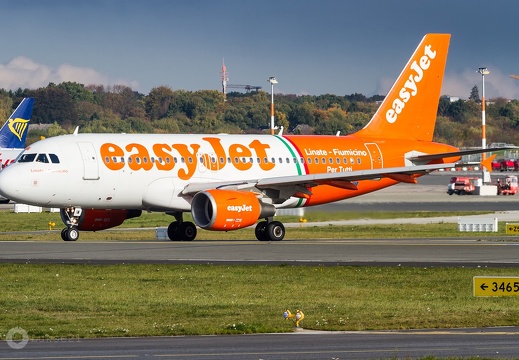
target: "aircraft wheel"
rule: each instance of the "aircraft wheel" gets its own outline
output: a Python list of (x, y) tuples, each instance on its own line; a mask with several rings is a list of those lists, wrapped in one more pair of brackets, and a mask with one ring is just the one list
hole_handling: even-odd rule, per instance
[(262, 221), (258, 223), (255, 228), (255, 235), (258, 241), (267, 241), (270, 239), (269, 238), (266, 232), (267, 225), (267, 221)]
[(168, 236), (171, 241), (179, 241), (181, 240), (178, 235), (178, 223), (179, 222), (175, 221), (169, 224), (167, 231)]
[(68, 229), (69, 228), (63, 228), (61, 232), (61, 236), (62, 240), (67, 241), (68, 241), (66, 233)]
[(183, 222), (183, 223), (179, 225), (177, 232), (178, 236), (179, 237), (181, 241), (192, 241), (196, 238), (197, 232), (196, 226), (191, 222)]
[(268, 224), (266, 229), (266, 233), (269, 239), (273, 241), (282, 241), (285, 235), (285, 230), (284, 226), (281, 222), (277, 221), (273, 221)]
[(67, 228), (65, 232), (66, 241), (77, 241), (79, 237), (79, 232), (76, 228), (72, 227), (68, 228)]

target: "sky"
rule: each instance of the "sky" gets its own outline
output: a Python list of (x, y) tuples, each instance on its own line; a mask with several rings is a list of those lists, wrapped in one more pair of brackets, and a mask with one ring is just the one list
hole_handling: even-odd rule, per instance
[(485, 98), (502, 97), (519, 100), (519, 80), (510, 78), (510, 74), (519, 74), (519, 46), (518, 42), (519, 0), (278, 0), (134, 0), (0, 0), (0, 21), (3, 25), (0, 40), (0, 88), (9, 89), (46, 87), (49, 82), (58, 83), (69, 81), (85, 84), (126, 85), (143, 94), (158, 86), (166, 86), (174, 90), (222, 90), (222, 61), (226, 66), (230, 84), (260, 86), (266, 91), (271, 92), (269, 77), (274, 75), (278, 81), (274, 88), (275, 93), (306, 95), (336, 94), (340, 96), (359, 93), (369, 96), (387, 93), (425, 33), (452, 33), (442, 94), (467, 99), (474, 84), (479, 87), (481, 97), (482, 77), (477, 71), (479, 67), (487, 67), (491, 73), (485, 76)]

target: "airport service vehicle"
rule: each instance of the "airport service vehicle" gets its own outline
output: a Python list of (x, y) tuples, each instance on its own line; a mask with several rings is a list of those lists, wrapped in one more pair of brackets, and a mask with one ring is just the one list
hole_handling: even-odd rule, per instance
[(456, 194), (458, 195), (473, 194), (476, 188), (475, 183), (478, 178), (470, 177), (457, 176), (455, 177), (451, 177), (447, 192), (449, 195)]
[(517, 176), (513, 175), (508, 175), (503, 179), (498, 179), (497, 184), (497, 194), (500, 195), (515, 195), (518, 191), (518, 180)]
[[(19, 202), (38, 206), (60, 208), (65, 227), (60, 234), (64, 241), (77, 241), (80, 231), (98, 231), (120, 225), (126, 219), (138, 216), (144, 211), (166, 213), (175, 218), (168, 227), (168, 237), (175, 241), (190, 241), (195, 239), (198, 228), (216, 231), (231, 231), (254, 225), (256, 238), (261, 241), (279, 241), (285, 237), (285, 226), (274, 218), (277, 209), (313, 206), (346, 199), (382, 189), (400, 182), (415, 183), (419, 177), (432, 171), (452, 167), (463, 155), (491, 151), (486, 149), (460, 151), (457, 147), (432, 141), (450, 38), (450, 34), (427, 34), (420, 43), (370, 122), (358, 132), (344, 136), (334, 135), (286, 135), (282, 133), (266, 135), (197, 134), (72, 134), (48, 138), (30, 145), (17, 160), (0, 174), (0, 193)], [(182, 215), (191, 212), (193, 222), (185, 221)]]

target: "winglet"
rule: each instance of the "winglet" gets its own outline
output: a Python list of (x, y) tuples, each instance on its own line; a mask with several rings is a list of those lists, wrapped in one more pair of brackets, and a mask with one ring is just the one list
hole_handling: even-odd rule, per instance
[(354, 135), (361, 137), (378, 138), (405, 139), (428, 141), (432, 141), (437, 114), (438, 105), (440, 96), (450, 40), (450, 34), (427, 34), (422, 40), (411, 57), (377, 111), (367, 125)]
[(492, 162), (497, 155), (498, 154), (495, 154), (491, 156), (482, 161), (481, 162), (480, 164), (487, 169), (488, 172), (492, 172)]
[(2, 127), (0, 130), (0, 148), (18, 148), (23, 149), (25, 145), (25, 141), (27, 136), (29, 123), (32, 113), (34, 102), (34, 98), (24, 98)]

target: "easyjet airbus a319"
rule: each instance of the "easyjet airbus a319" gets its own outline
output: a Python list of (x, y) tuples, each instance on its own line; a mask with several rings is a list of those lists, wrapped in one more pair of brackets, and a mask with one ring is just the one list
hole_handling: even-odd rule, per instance
[[(140, 216), (143, 211), (164, 212), (175, 217), (167, 229), (170, 240), (190, 241), (195, 239), (198, 228), (221, 231), (236, 230), (256, 224), (255, 233), (258, 240), (282, 240), (286, 233), (282, 223), (274, 220), (276, 209), (317, 205), (361, 195), (402, 182), (414, 183), (418, 177), (436, 169), (452, 166), (462, 153), (453, 146), (432, 142), (437, 111), (450, 38), (449, 34), (429, 34), (424, 37), (371, 121), (358, 132), (345, 136), (233, 135), (121, 134), (74, 134), (55, 137), (36, 142), (25, 150), (17, 161), (0, 173), (0, 193), (18, 202), (40, 206), (61, 208), (61, 217), (66, 225), (61, 234), (65, 241), (78, 240), (80, 230), (95, 231), (120, 225), (125, 219)], [(184, 221), (182, 215), (191, 211), (194, 222)]]

